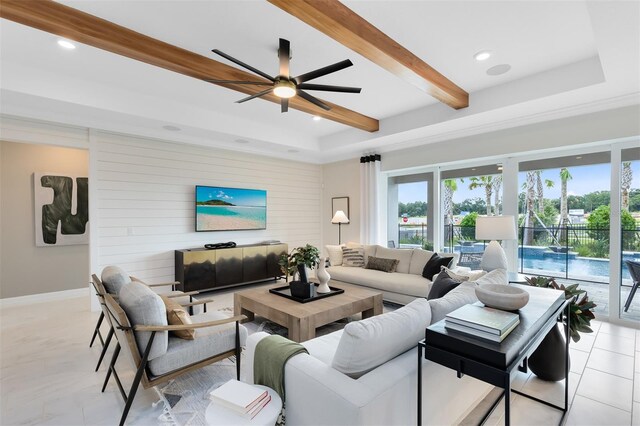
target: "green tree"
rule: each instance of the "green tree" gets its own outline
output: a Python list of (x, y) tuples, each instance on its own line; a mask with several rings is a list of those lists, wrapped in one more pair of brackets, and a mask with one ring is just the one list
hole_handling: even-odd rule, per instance
[(454, 203), (454, 214), (459, 214), (463, 212), (475, 212), (479, 214), (486, 212), (486, 202), (480, 198), (476, 197), (477, 198), (467, 199), (459, 203)]
[(622, 165), (621, 181), (620, 185), (621, 193), (621, 209), (624, 210), (629, 211), (629, 195), (631, 184), (633, 180), (633, 176), (631, 166), (631, 162), (624, 162)]
[(467, 240), (471, 240), (475, 239), (475, 229), (477, 217), (479, 216), (477, 212), (473, 212), (468, 214), (462, 219), (460, 223), (461, 229), (461, 234), (463, 238)]
[(484, 188), (485, 192), (486, 212), (488, 216), (492, 215), (491, 203), (491, 199), (494, 189), (494, 184), (495, 176), (487, 175), (488, 176), (471, 177), (470, 180), (469, 189), (472, 190), (479, 188)]
[[(588, 223), (591, 228), (599, 228), (608, 229), (610, 226), (610, 205), (603, 205), (594, 210), (588, 217)], [(627, 211), (621, 211), (621, 228), (624, 230), (635, 230), (636, 227), (635, 220), (631, 214)]]
[(427, 203), (420, 201), (417, 201), (409, 203), (404, 203), (398, 202), (398, 212), (400, 218), (405, 214), (410, 217), (417, 217), (426, 216), (427, 210)]
[(453, 207), (454, 209), (453, 196), (454, 192), (457, 190), (457, 186), (456, 179), (445, 179), (443, 182), (443, 206), (445, 222), (445, 226), (450, 225), (453, 221)]

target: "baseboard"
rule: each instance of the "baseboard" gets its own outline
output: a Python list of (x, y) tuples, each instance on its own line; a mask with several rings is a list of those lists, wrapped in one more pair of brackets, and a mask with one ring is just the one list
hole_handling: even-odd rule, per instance
[(37, 294), (16, 297), (0, 299), (0, 308), (21, 306), (38, 303), (82, 297), (89, 296), (89, 287), (84, 287), (84, 288)]

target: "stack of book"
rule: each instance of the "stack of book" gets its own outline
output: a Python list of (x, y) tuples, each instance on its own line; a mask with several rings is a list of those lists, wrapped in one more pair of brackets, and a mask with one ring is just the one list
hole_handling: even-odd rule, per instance
[(445, 320), (445, 328), (471, 336), (495, 342), (502, 342), (508, 335), (520, 322), (519, 315), (514, 313), (486, 307), (479, 302), (478, 303), (466, 305), (446, 315)]
[(238, 414), (248, 419), (252, 419), (270, 402), (271, 397), (266, 390), (235, 380), (231, 380), (210, 393), (210, 398), (214, 403), (229, 409)]

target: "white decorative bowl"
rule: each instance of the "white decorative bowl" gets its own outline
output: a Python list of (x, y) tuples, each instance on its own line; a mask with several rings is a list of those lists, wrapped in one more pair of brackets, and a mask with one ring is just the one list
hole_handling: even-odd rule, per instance
[(529, 293), (526, 291), (520, 288), (508, 285), (498, 284), (483, 284), (475, 289), (477, 298), (488, 307), (504, 310), (517, 310), (525, 306), (529, 300)]

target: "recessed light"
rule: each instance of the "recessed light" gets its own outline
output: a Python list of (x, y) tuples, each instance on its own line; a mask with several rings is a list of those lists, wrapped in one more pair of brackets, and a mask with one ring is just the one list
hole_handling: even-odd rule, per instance
[(478, 170), (475, 168), (470, 169), (473, 171)]
[(489, 68), (486, 72), (487, 74), (491, 76), (496, 76), (504, 74), (510, 70), (511, 66), (508, 64), (500, 64)]
[(182, 130), (182, 129), (176, 126), (170, 125), (166, 125), (162, 128), (168, 131), (178, 131)]
[(319, 121), (323, 118), (320, 116), (314, 115), (313, 118), (314, 121)]
[(576, 156), (576, 160), (577, 158), (578, 160), (583, 158), (581, 157), (583, 156)]
[(286, 152), (293, 153), (297, 153), (300, 151), (296, 149), (288, 149), (288, 151)]
[(484, 61), (491, 57), (492, 52), (487, 50), (483, 50), (478, 52), (474, 55), (474, 59), (478, 61)]
[(503, 166), (499, 166), (498, 165), (497, 170), (502, 171), (503, 170)]
[(250, 142), (247, 140), (241, 139), (237, 139), (233, 142), (235, 142), (239, 144), (247, 144)]
[(61, 39), (60, 38), (57, 42), (58, 45), (68, 50), (72, 50), (76, 48), (76, 47), (74, 44), (67, 40)]

